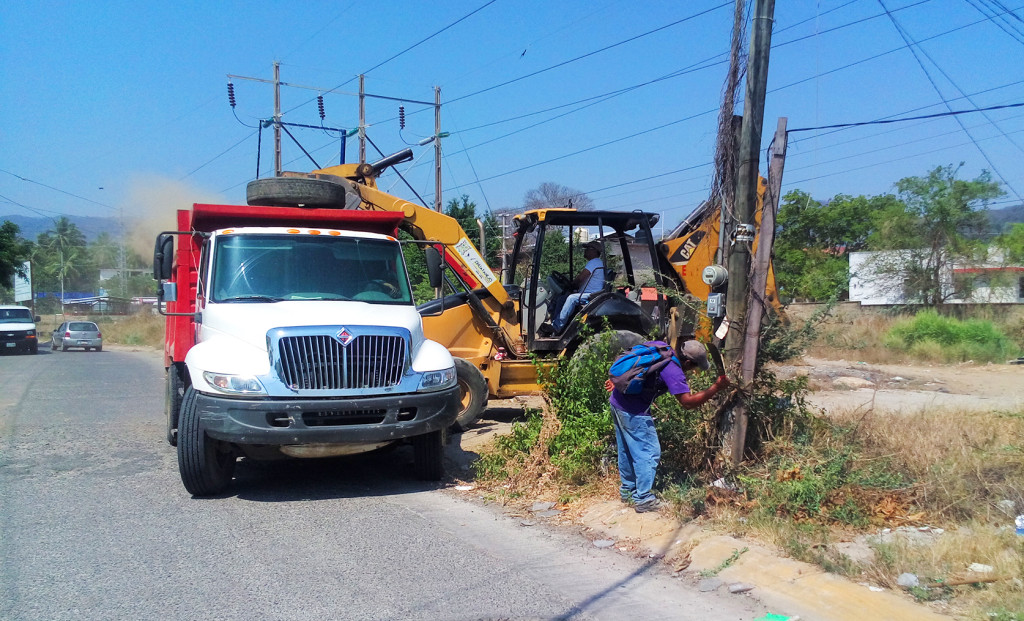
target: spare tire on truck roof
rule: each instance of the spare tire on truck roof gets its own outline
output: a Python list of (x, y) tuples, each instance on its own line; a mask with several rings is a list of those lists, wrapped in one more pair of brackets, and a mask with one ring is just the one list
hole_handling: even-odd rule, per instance
[(345, 186), (324, 179), (295, 177), (272, 177), (274, 178), (259, 179), (249, 182), (247, 186), (247, 204), (254, 206), (319, 207), (343, 207), (345, 203)]

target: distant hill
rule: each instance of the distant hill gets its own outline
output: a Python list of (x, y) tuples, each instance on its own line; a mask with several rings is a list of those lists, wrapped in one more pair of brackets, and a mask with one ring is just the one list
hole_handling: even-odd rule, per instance
[(999, 234), (1005, 232), (1015, 223), (1024, 223), (1024, 204), (1013, 206), (997, 210), (988, 210), (991, 234)]
[[(117, 238), (120, 234), (120, 227), (117, 219), (108, 217), (68, 216), (69, 220), (76, 225), (88, 241), (94, 241), (103, 231)], [(7, 220), (12, 222), (19, 227), (19, 235), (26, 240), (36, 241), (39, 234), (53, 229), (53, 220), (45, 217), (31, 217), (20, 215), (6, 215), (0, 217), (0, 222)]]

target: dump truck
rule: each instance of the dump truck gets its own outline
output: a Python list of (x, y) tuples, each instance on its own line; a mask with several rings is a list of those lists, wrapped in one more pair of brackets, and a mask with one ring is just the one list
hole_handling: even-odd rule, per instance
[[(177, 211), (177, 230), (159, 233), (154, 250), (154, 276), (159, 282), (160, 311), (167, 316), (165, 344), (167, 442), (176, 447), (180, 474), (186, 490), (196, 496), (219, 494), (229, 486), (238, 457), (260, 460), (338, 456), (369, 451), (400, 442), (411, 442), (416, 475), (423, 480), (442, 478), (444, 436), (458, 414), (460, 396), (453, 357), (442, 344), (425, 336), (423, 321), (414, 303), (401, 247), (395, 235), (403, 214), (346, 209), (344, 191), (335, 192), (330, 207), (259, 206), (198, 204)], [(440, 283), (440, 256), (430, 259), (431, 278)]]
[[(516, 215), (512, 223), (513, 247), (506, 261), (508, 268), (498, 273), (488, 265), (477, 246), (454, 218), (379, 190), (376, 179), (381, 170), (413, 158), (408, 148), (374, 163), (344, 164), (309, 172), (286, 172), (280, 177), (254, 180), (246, 190), (249, 205), (318, 206), (400, 214), (399, 228), (417, 241), (440, 250), (442, 274), (441, 296), (420, 306), (426, 336), (444, 345), (454, 355), (461, 406), (453, 428), (464, 429), (478, 419), (488, 399), (533, 394), (539, 390), (537, 371), (572, 356), (594, 333), (611, 327), (617, 346), (628, 347), (654, 333), (672, 343), (695, 335), (708, 320), (701, 310), (709, 288), (699, 289), (692, 279), (714, 260), (718, 229), (694, 232), (718, 213), (714, 208), (669, 239), (656, 241), (653, 232), (659, 214), (637, 211), (580, 211), (569, 208), (537, 209)], [(607, 269), (601, 292), (582, 304), (564, 330), (556, 334), (542, 334), (539, 329), (555, 296), (582, 265), (579, 248), (592, 234), (603, 246)], [(559, 256), (553, 268), (551, 254)]]

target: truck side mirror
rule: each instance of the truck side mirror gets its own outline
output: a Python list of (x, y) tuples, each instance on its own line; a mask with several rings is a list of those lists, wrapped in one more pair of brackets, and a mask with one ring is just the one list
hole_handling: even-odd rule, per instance
[(158, 299), (162, 302), (177, 302), (177, 283), (169, 282), (162, 283), (158, 293)]
[(154, 249), (153, 268), (153, 278), (156, 280), (170, 280), (172, 273), (174, 244), (172, 235), (168, 234), (161, 234), (157, 237)]
[(436, 289), (442, 286), (442, 261), (440, 252), (434, 246), (428, 246), (425, 250), (425, 258), (429, 285), (433, 288)]

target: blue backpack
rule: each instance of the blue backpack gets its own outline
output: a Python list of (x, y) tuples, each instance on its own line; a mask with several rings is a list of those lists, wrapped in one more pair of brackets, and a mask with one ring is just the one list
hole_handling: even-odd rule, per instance
[(660, 378), (660, 371), (672, 361), (679, 362), (672, 348), (668, 346), (663, 346), (640, 344), (619, 356), (612, 364), (609, 371), (610, 379), (615, 389), (626, 395), (638, 395), (649, 385), (652, 378)]

